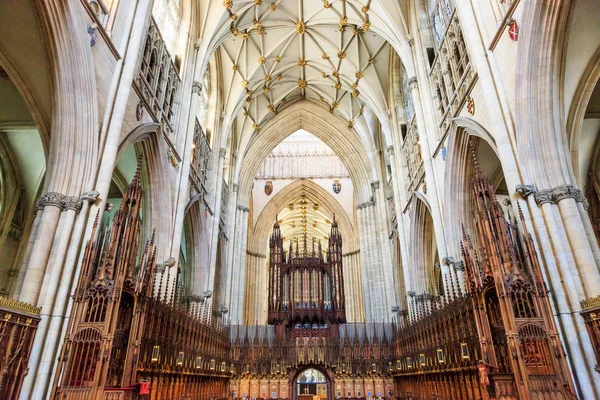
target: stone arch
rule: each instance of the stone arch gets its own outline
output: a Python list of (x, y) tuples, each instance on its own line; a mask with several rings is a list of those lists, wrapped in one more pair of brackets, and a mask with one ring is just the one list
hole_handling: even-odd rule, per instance
[(161, 136), (160, 125), (155, 123), (146, 123), (138, 126), (122, 139), (117, 152), (117, 159), (121, 156), (127, 147), (134, 144), (143, 155), (143, 164), (145, 175), (144, 184), (146, 192), (145, 196), (149, 201), (151, 205), (145, 208), (145, 214), (149, 216), (149, 222), (146, 226), (157, 231), (156, 240), (159, 260), (170, 254), (170, 236), (172, 227), (173, 205), (169, 195), (170, 191), (171, 171), (168, 170), (169, 164), (164, 161), (164, 156), (168, 150), (167, 146)]
[(328, 193), (324, 188), (310, 180), (296, 180), (290, 184), (272, 198), (265, 207), (258, 218), (248, 244), (250, 251), (260, 253), (264, 252), (265, 243), (267, 243), (272, 230), (272, 226), (276, 218), (277, 213), (289, 203), (305, 193), (313, 197), (331, 214), (336, 216), (341, 234), (344, 240), (344, 253), (351, 252), (358, 249), (358, 240), (355, 229), (347, 214), (339, 202)]
[(436, 275), (435, 263), (438, 263), (439, 269), (439, 256), (437, 248), (436, 238), (430, 206), (424, 197), (415, 195), (411, 203), (410, 210), (411, 225), (410, 226), (410, 235), (411, 239), (409, 250), (410, 269), (409, 274), (410, 283), (409, 289), (420, 294), (426, 292), (441, 295), (444, 293), (438, 293), (439, 283), (437, 280), (440, 278)]
[(469, 118), (460, 117), (454, 119), (452, 128), (447, 143), (447, 155), (444, 183), (445, 212), (443, 222), (448, 252), (457, 262), (460, 257), (460, 242), (462, 237), (461, 226), (469, 227), (471, 222), (469, 211), (471, 206), (470, 202), (471, 190), (470, 182), (473, 171), (473, 160), (469, 145), (471, 138), (476, 138), (479, 143), (484, 142), (491, 149), (502, 168), (495, 141), (486, 129), (477, 122)]
[(331, 118), (331, 114), (323, 108), (308, 101), (302, 101), (288, 107), (268, 122), (258, 135), (254, 136), (248, 146), (243, 158), (241, 156), (236, 169), (239, 183), (239, 203), (247, 204), (250, 194), (253, 180), (261, 162), (265, 159), (275, 146), (288, 136), (300, 129), (304, 129), (318, 137), (338, 155), (348, 170), (353, 182), (357, 203), (368, 201), (371, 195), (370, 177), (375, 176), (372, 159), (361, 145), (361, 141), (356, 132), (348, 128), (339, 118)]

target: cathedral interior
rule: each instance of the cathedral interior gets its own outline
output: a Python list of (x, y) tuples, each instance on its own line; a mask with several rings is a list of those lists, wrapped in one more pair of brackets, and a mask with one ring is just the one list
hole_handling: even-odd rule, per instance
[(0, 0), (0, 400), (600, 400), (600, 1), (594, 0)]

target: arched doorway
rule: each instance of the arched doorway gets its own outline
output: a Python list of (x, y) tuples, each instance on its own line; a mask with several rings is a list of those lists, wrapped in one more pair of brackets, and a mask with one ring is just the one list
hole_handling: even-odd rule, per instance
[(293, 400), (331, 400), (331, 382), (326, 372), (314, 367), (309, 367), (298, 371), (292, 383), (293, 396)]

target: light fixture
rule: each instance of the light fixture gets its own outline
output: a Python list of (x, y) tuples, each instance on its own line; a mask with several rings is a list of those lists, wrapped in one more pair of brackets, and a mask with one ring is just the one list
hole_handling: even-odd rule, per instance
[(436, 352), (437, 356), (438, 363), (440, 364), (444, 364), (445, 362), (445, 356), (443, 350), (444, 349), (438, 348)]
[(421, 353), (419, 356), (419, 363), (421, 367), (426, 366), (426, 359), (425, 354)]
[(195, 367), (196, 369), (200, 369), (202, 366), (202, 358), (203, 357), (199, 356), (197, 357), (196, 358), (195, 363)]
[(177, 367), (178, 366), (182, 366), (184, 362), (184, 352), (182, 351), (181, 350), (178, 354), (176, 362)]
[(209, 367), (211, 371), (214, 371), (216, 367), (216, 361), (215, 359), (211, 359), (209, 363)]
[(151, 362), (158, 362), (160, 354), (160, 346), (154, 344), (152, 352)]
[(470, 358), (470, 356), (468, 346), (466, 342), (462, 342), (460, 345), (461, 351), (461, 356), (463, 360), (469, 360)]

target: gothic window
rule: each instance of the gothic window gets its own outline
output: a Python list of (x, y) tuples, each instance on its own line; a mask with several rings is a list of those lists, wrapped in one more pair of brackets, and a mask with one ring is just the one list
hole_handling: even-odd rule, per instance
[(180, 26), (181, 16), (181, 0), (155, 0), (153, 7), (152, 13), (161, 33), (164, 42), (169, 53), (174, 56), (177, 42), (178, 28)]

